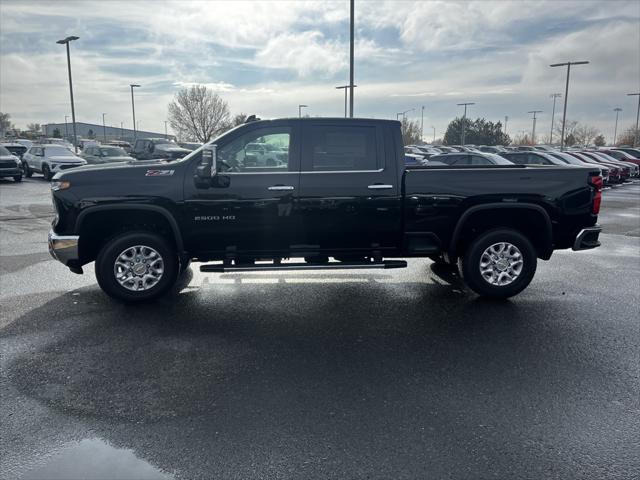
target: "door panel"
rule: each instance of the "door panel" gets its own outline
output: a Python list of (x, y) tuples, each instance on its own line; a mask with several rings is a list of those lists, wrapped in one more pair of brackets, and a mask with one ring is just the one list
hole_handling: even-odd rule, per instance
[(300, 215), (305, 238), (304, 245), (325, 253), (333, 251), (369, 251), (373, 249), (392, 249), (397, 245), (400, 231), (400, 192), (395, 163), (386, 166), (382, 127), (373, 127), (368, 124), (332, 125), (330, 121), (318, 121), (303, 122), (302, 172), (300, 178)]
[[(212, 181), (211, 188), (197, 188), (193, 179), (199, 160), (194, 161), (185, 178), (185, 220), (187, 224), (186, 247), (192, 251), (207, 252), (216, 256), (238, 253), (264, 255), (288, 252), (291, 245), (299, 242), (300, 223), (297, 207), (299, 188), (299, 155), (298, 124), (291, 128), (291, 120), (285, 124), (254, 128), (248, 127), (233, 132), (230, 137), (220, 139), (218, 146), (218, 174)], [(259, 158), (251, 154), (258, 140), (269, 154)], [(247, 150), (248, 144), (254, 144)], [(285, 138), (289, 141), (283, 144)]]

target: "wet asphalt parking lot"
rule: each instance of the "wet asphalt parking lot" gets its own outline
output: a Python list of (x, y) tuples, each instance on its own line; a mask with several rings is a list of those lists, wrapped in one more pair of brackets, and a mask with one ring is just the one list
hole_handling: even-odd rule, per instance
[(606, 190), (600, 222), (605, 228), (600, 249), (584, 252), (556, 252), (549, 262), (540, 262), (534, 282), (521, 295), (504, 302), (484, 301), (463, 288), (457, 278), (434, 268), (429, 260), (412, 260), (409, 269), (292, 273), (201, 274), (194, 265), (174, 293), (152, 305), (128, 307), (109, 299), (98, 289), (91, 264), (80, 277), (49, 258), (45, 240), (52, 214), (47, 183), (37, 176), (18, 185), (0, 178), (0, 353), (0, 478), (177, 478), (428, 478), (432, 479), (579, 478), (640, 478), (640, 183)]

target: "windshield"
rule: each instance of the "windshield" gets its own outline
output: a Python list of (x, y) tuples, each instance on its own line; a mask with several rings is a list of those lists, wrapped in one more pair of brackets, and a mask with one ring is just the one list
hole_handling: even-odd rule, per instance
[(155, 145), (164, 144), (172, 144), (173, 142), (169, 141), (171, 140), (163, 139), (154, 139), (152, 140)]
[(122, 148), (116, 147), (103, 147), (105, 148), (100, 148), (100, 153), (101, 151), (102, 156), (111, 157), (127, 156), (127, 154)]
[(491, 153), (483, 153), (484, 156), (493, 160), (495, 164), (502, 165), (510, 165), (514, 163), (497, 154)]
[(62, 146), (46, 146), (45, 148), (47, 155), (54, 156), (74, 156), (73, 152), (67, 148)]
[(0, 146), (0, 156), (7, 156), (11, 155), (11, 152), (4, 147), (5, 146)]

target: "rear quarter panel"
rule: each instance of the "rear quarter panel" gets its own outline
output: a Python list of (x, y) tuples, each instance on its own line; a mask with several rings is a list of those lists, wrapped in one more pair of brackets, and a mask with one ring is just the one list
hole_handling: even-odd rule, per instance
[(403, 183), (404, 195), (404, 231), (409, 234), (431, 232), (437, 236), (443, 249), (447, 247), (456, 224), (464, 212), (473, 206), (491, 203), (534, 204), (543, 208), (548, 214), (552, 222), (554, 239), (567, 235), (579, 225), (595, 223), (596, 217), (590, 214), (593, 191), (588, 183), (590, 175), (599, 173), (588, 167), (542, 167), (508, 168), (489, 167), (485, 168), (409, 168), (405, 171)]

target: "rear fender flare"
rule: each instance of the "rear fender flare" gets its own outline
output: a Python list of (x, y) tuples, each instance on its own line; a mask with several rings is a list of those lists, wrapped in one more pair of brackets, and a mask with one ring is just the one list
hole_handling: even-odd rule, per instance
[[(449, 249), (447, 253), (450, 259), (454, 259), (458, 257), (458, 247), (460, 243), (462, 232), (465, 224), (472, 215), (480, 211), (503, 209), (517, 209), (534, 211), (542, 217), (544, 225), (543, 231), (541, 233), (544, 248), (540, 252), (541, 258), (546, 259), (550, 258), (553, 248), (553, 236), (552, 223), (548, 213), (544, 208), (538, 205), (530, 203), (514, 203), (510, 204), (500, 203), (488, 203), (490, 204), (477, 205), (470, 208), (463, 213), (456, 224), (452, 236)], [(509, 225), (504, 225), (504, 227), (509, 227)]]

